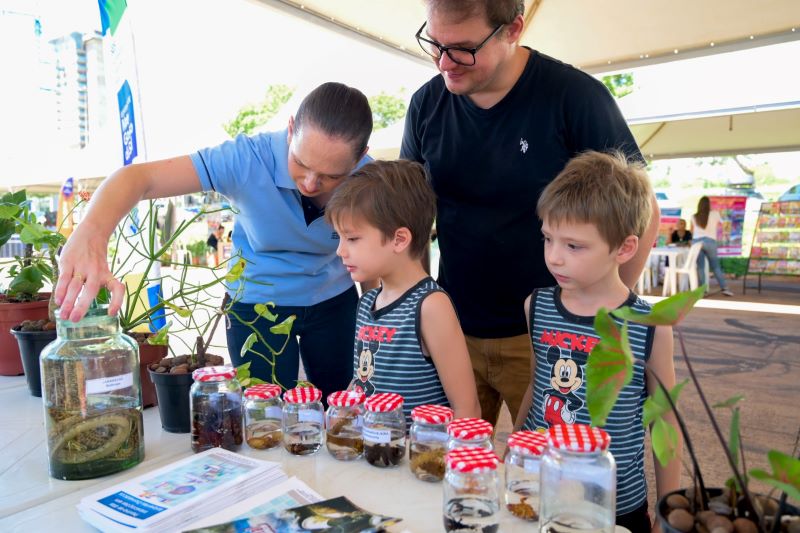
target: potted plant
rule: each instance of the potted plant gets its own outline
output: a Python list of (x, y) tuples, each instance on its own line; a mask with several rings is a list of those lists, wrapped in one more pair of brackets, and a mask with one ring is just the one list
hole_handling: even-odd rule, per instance
[[(692, 464), (693, 486), (662, 496), (657, 505), (656, 515), (663, 531), (688, 533), (694, 531), (760, 532), (798, 531), (800, 524), (797, 508), (788, 504), (789, 499), (800, 503), (800, 460), (795, 449), (792, 456), (773, 449), (767, 453), (772, 472), (755, 469), (747, 472), (739, 427), (739, 396), (719, 403), (714, 407), (732, 410), (730, 434), (727, 440), (723, 435), (711, 406), (708, 402), (688, 356), (680, 329), (676, 329), (682, 356), (690, 376), (669, 391), (660, 383), (659, 391), (645, 401), (643, 421), (645, 427), (650, 426), (653, 450), (660, 463), (665, 465), (674, 459), (678, 435), (673, 426), (664, 421), (664, 414), (674, 412)], [(593, 325), (601, 338), (586, 363), (587, 404), (593, 425), (602, 427), (622, 388), (630, 382), (634, 362), (627, 336), (627, 321), (657, 326), (662, 325), (676, 326), (702, 296), (706, 288), (702, 286), (693, 291), (677, 294), (654, 305), (649, 314), (641, 314), (627, 307), (611, 311), (600, 309)], [(699, 462), (684, 420), (676, 406), (682, 389), (690, 380), (695, 388), (732, 473), (724, 487), (707, 487), (703, 479)], [(777, 499), (754, 495), (749, 486), (750, 479), (757, 479), (781, 493)], [(794, 525), (787, 529), (785, 524), (787, 515)], [(621, 327), (612, 319), (612, 315), (623, 321)]]
[(7, 193), (0, 198), (0, 246), (6, 243), (14, 234), (18, 234), (24, 248), (24, 253), (7, 260), (1, 265), (9, 281), (0, 299), (0, 344), (4, 347), (0, 354), (0, 375), (17, 375), (25, 373), (31, 394), (41, 396), (38, 358), (42, 348), (55, 338), (54, 304), (49, 293), (41, 293), (46, 285), (52, 285), (58, 276), (56, 253), (65, 240), (60, 233), (48, 229), (38, 222), (36, 214), (31, 211), (25, 190), (14, 193)]

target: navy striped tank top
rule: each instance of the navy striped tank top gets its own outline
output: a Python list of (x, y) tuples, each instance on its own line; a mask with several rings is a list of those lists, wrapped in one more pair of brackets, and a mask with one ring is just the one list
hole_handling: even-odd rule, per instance
[(425, 404), (450, 406), (432, 359), (424, 355), (421, 348), (420, 312), (423, 299), (432, 293), (444, 291), (432, 278), (426, 277), (395, 301), (379, 310), (374, 310), (374, 303), (382, 288), (376, 288), (364, 294), (358, 303), (354, 361), (354, 377), (351, 386), (360, 386), (368, 396), (375, 393), (392, 392), (402, 395), (404, 399), (404, 410), (407, 426), (411, 424), (410, 413), (414, 407)]
[[(585, 317), (572, 314), (562, 305), (559, 286), (535, 290), (531, 301), (530, 323), (531, 339), (535, 355), (535, 367), (532, 404), (523, 429), (547, 428), (556, 424), (590, 424), (585, 388), (585, 366), (592, 349), (599, 339), (593, 328), (594, 317)], [(636, 510), (646, 499), (647, 489), (644, 471), (644, 429), (642, 423), (642, 409), (647, 396), (644, 366), (638, 363), (634, 365), (632, 380), (622, 391), (603, 428), (611, 437), (609, 449), (615, 459), (617, 467), (617, 516)], [(629, 323), (629, 339), (634, 357), (641, 363), (646, 363), (650, 355), (655, 329), (651, 327)], [(641, 312), (649, 312), (651, 306), (631, 292), (627, 301), (623, 304)], [(615, 318), (619, 326), (623, 322)]]

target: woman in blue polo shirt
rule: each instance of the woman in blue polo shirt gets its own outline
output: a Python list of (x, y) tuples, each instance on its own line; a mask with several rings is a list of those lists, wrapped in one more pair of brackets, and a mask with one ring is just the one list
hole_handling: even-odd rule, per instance
[[(255, 319), (253, 304), (275, 302), (279, 321), (296, 314), (292, 338), (285, 352), (276, 358), (276, 377), (285, 388), (295, 386), (301, 356), (309, 379), (326, 394), (347, 387), (352, 373), (352, 349), (357, 291), (336, 253), (338, 237), (322, 215), (332, 192), (353, 170), (364, 163), (372, 127), (372, 114), (366, 97), (359, 91), (338, 83), (325, 83), (306, 96), (286, 130), (249, 136), (241, 135), (231, 141), (184, 156), (123, 167), (107, 178), (94, 195), (85, 217), (65, 245), (60, 261), (61, 272), (56, 289), (56, 301), (61, 305), (61, 318), (79, 321), (102, 285), (113, 293), (108, 313), (115, 314), (121, 306), (124, 286), (110, 274), (106, 256), (109, 237), (117, 223), (141, 200), (214, 190), (228, 197), (237, 209), (233, 232), (233, 252), (239, 252), (248, 262), (243, 290), (232, 310), (244, 321)], [(251, 329), (234, 319), (227, 333), (229, 353), (234, 366), (250, 360), (253, 375), (270, 381), (273, 369), (258, 356), (240, 356), (240, 350)], [(262, 335), (273, 340), (266, 320), (260, 320)], [(270, 353), (258, 344), (252, 348), (262, 353)], [(232, 292), (238, 289), (238, 282), (231, 287)]]

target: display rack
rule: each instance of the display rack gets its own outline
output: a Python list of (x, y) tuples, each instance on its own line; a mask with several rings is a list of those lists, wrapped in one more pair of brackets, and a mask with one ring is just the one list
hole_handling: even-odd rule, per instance
[(743, 280), (743, 293), (747, 291), (747, 274), (758, 274), (758, 291), (761, 292), (761, 275), (789, 275), (800, 276), (800, 201), (789, 201), (787, 202), (766, 202), (761, 205), (745, 274)]

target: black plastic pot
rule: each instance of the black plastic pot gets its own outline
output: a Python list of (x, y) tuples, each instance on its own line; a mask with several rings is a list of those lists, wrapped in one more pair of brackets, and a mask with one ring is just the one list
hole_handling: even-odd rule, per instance
[(55, 329), (44, 331), (21, 331), (15, 328), (11, 328), (11, 333), (16, 339), (18, 344), (25, 376), (30, 392), (33, 396), (42, 397), (40, 369), (39, 359), (42, 349), (57, 338), (57, 333)]
[(190, 388), (193, 383), (192, 375), (188, 373), (182, 374), (156, 373), (149, 369), (150, 378), (155, 386), (162, 428), (166, 431), (174, 433), (189, 433), (191, 428), (190, 413)]

